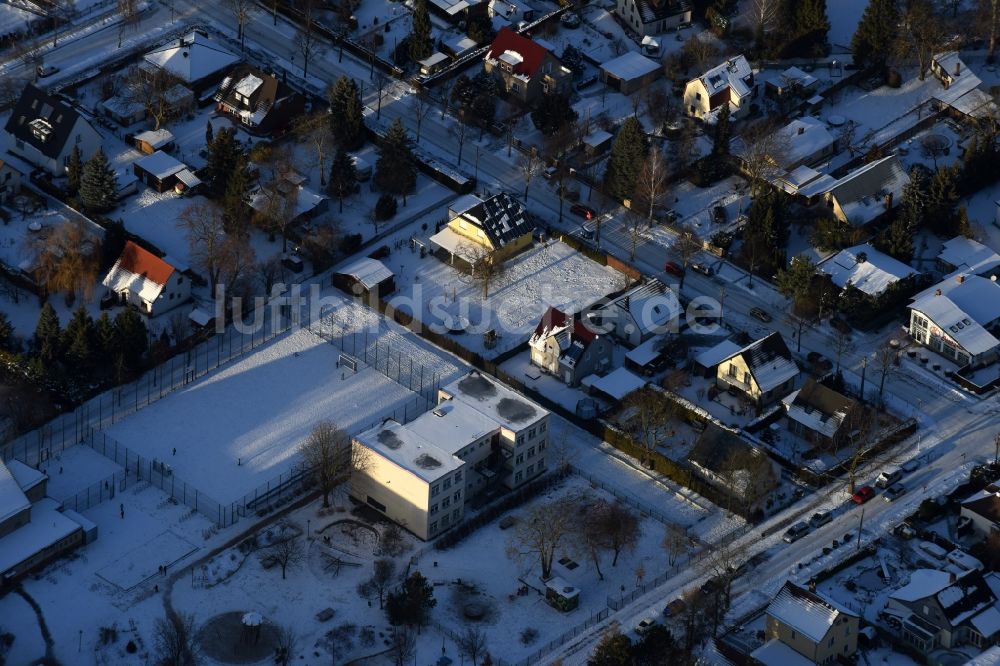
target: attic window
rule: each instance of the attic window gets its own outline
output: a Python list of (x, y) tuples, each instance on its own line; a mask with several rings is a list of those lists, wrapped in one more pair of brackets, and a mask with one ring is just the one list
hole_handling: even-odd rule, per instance
[(48, 139), (52, 132), (52, 125), (45, 119), (38, 118), (29, 122), (29, 126), (35, 138), (43, 142)]

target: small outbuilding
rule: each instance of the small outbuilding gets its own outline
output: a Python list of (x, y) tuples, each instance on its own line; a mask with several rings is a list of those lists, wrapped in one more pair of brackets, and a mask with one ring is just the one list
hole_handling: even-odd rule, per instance
[(657, 62), (634, 51), (629, 51), (601, 65), (600, 70), (600, 78), (607, 86), (626, 95), (630, 94), (645, 87), (662, 75), (662, 66)]
[(395, 291), (394, 274), (383, 262), (368, 257), (364, 257), (345, 266), (335, 272), (332, 279), (333, 285), (350, 294), (365, 296), (371, 295), (376, 298), (385, 297)]
[(545, 583), (546, 590), (545, 595), (546, 601), (555, 608), (563, 612), (568, 612), (576, 609), (579, 605), (579, 589), (559, 577), (553, 577)]
[(421, 75), (428, 76), (435, 73), (445, 66), (450, 61), (447, 55), (439, 51), (432, 53), (429, 57), (419, 61)]
[(157, 149), (153, 154), (142, 158), (133, 163), (134, 173), (139, 180), (151, 188), (161, 193), (173, 188), (179, 193), (194, 188), (202, 183), (186, 165), (175, 158)]
[(587, 156), (595, 156), (600, 154), (609, 149), (613, 141), (613, 135), (605, 130), (598, 129), (592, 132), (584, 138), (582, 142)]
[(174, 135), (169, 131), (163, 128), (156, 130), (148, 130), (135, 135), (134, 139), (135, 147), (145, 155), (151, 155), (157, 151), (170, 151), (174, 146)]

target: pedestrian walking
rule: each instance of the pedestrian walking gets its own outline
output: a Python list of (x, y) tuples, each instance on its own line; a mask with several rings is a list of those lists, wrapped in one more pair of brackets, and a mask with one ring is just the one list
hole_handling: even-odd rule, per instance
[(175, 446), (172, 450), (172, 455), (176, 456), (176, 448)]
[(125, 512), (124, 508), (124, 504), (120, 504), (120, 510), (121, 518), (124, 519)]

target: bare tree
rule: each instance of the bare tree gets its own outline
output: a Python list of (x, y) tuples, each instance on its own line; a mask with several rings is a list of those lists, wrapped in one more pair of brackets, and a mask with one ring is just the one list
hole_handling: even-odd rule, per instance
[(596, 538), (596, 543), (613, 554), (612, 567), (616, 567), (619, 556), (623, 550), (634, 550), (640, 536), (639, 521), (636, 515), (620, 502), (613, 503), (602, 501), (591, 506), (587, 514), (588, 520), (592, 525)]
[(775, 118), (761, 121), (744, 129), (740, 136), (736, 153), (740, 159), (751, 186), (751, 196), (756, 196), (774, 178), (782, 173), (787, 158), (790, 142), (790, 136), (780, 125), (780, 121)]
[(995, 58), (998, 36), (1000, 36), (1000, 0), (979, 0), (979, 5), (980, 19), (979, 24), (984, 27), (988, 44), (988, 62), (992, 63)]
[(641, 210), (634, 208), (627, 208), (624, 214), (623, 221), (624, 230), (628, 237), (630, 242), (630, 261), (635, 261), (636, 252), (639, 242), (643, 237), (649, 228), (649, 221)]
[(320, 177), (320, 184), (325, 187), (327, 183), (327, 172), (326, 161), (328, 153), (335, 148), (329, 115), (323, 112), (316, 112), (308, 115), (300, 116), (295, 125), (295, 134), (300, 138), (308, 143), (316, 159)]
[(712, 37), (707, 35), (704, 39), (700, 33), (685, 42), (681, 50), (682, 57), (685, 67), (685, 73), (692, 68), (696, 71), (701, 72), (717, 64), (721, 54)]
[(482, 629), (469, 625), (459, 637), (457, 643), (459, 653), (468, 658), (472, 661), (473, 666), (477, 666), (478, 658), (486, 652), (486, 636)]
[(258, 226), (270, 233), (280, 233), (282, 238), (282, 252), (287, 252), (287, 237), (289, 228), (295, 224), (299, 193), (298, 187), (294, 181), (297, 174), (294, 154), (289, 144), (258, 144), (251, 156), (258, 169), (258, 184), (254, 217)]
[(379, 558), (373, 564), (373, 575), (371, 579), (371, 583), (378, 596), (380, 609), (383, 608), (384, 598), (385, 593), (395, 575), (395, 564), (391, 559)]
[(305, 0), (301, 5), (300, 9), (302, 13), (302, 26), (296, 33), (293, 41), (296, 51), (302, 58), (303, 78), (308, 77), (308, 65), (313, 58), (321, 55), (324, 51), (320, 37), (315, 29), (314, 20), (315, 3), (311, 0)]
[(945, 27), (930, 0), (909, 0), (905, 5), (903, 16), (904, 30), (901, 31), (897, 49), (900, 57), (905, 60), (915, 61), (919, 69), (919, 80), (924, 81), (934, 55), (946, 41)]
[(667, 561), (669, 566), (673, 567), (684, 553), (690, 548), (691, 542), (685, 529), (674, 523), (669, 523), (666, 527), (662, 542), (662, 546), (667, 556)]
[(833, 339), (832, 350), (834, 354), (836, 363), (835, 374), (839, 376), (841, 367), (841, 361), (844, 355), (852, 352), (855, 348), (849, 333), (835, 329)]
[(524, 195), (524, 201), (527, 203), (529, 187), (533, 178), (541, 172), (542, 168), (542, 162), (536, 151), (533, 147), (528, 153), (522, 155), (518, 162), (518, 166), (520, 170), (525, 184)]
[(329, 496), (336, 486), (348, 478), (352, 472), (361, 472), (367, 470), (371, 464), (370, 450), (360, 445), (353, 445), (350, 435), (331, 421), (320, 421), (313, 429), (305, 443), (299, 449), (304, 469), (311, 470), (315, 480), (323, 496), (323, 507), (330, 507)]
[(241, 45), (241, 49), (245, 48), (245, 43), (247, 23), (254, 13), (258, 11), (258, 6), (254, 0), (225, 0), (225, 5), (232, 15), (237, 25), (238, 31), (237, 38)]
[(462, 164), (464, 145), (468, 128), (465, 118), (464, 112), (460, 111), (458, 121), (451, 127), (450, 132), (458, 142), (458, 156), (457, 165), (460, 166)]
[(185, 231), (193, 263), (207, 274), (210, 285), (211, 293), (215, 294), (222, 270), (222, 261), (223, 247), (227, 241), (223, 212), (220, 206), (212, 202), (206, 201), (191, 204), (182, 210), (178, 217), (178, 225)]
[(376, 117), (380, 118), (381, 107), (383, 99), (391, 82), (388, 76), (381, 72), (375, 73), (375, 86), (377, 93), (377, 112)]
[(898, 364), (899, 352), (895, 347), (890, 344), (890, 340), (886, 338), (876, 349), (874, 355), (874, 363), (879, 379), (879, 403), (883, 404), (884, 388), (885, 382), (889, 375), (894, 373)]
[(391, 629), (389, 640), (389, 647), (388, 652), (393, 662), (394, 666), (406, 666), (414, 655), (416, 647), (416, 636), (414, 630), (407, 626), (396, 626)]
[(121, 48), (123, 34), (126, 29), (136, 30), (140, 21), (140, 17), (137, 6), (137, 0), (117, 0), (117, 8), (118, 12), (121, 17), (118, 48)]
[(155, 625), (153, 638), (156, 654), (157, 663), (167, 666), (193, 666), (200, 661), (200, 649), (197, 637), (197, 628), (193, 614), (175, 612), (166, 618), (158, 619)]
[(733, 507), (732, 502), (738, 502), (745, 515), (777, 485), (777, 479), (769, 458), (761, 452), (748, 446), (739, 446), (733, 448), (720, 464), (720, 476), (725, 480), (729, 489), (730, 511)]
[(507, 546), (507, 555), (514, 559), (526, 559), (537, 558), (541, 569), (541, 577), (544, 581), (551, 578), (554, 555), (558, 547), (574, 530), (575, 515), (579, 512), (580, 500), (574, 497), (563, 497), (553, 501), (536, 504), (526, 510), (516, 524)]
[(642, 448), (647, 457), (646, 463), (651, 465), (657, 447), (666, 439), (669, 427), (677, 419), (677, 409), (674, 403), (654, 389), (644, 388), (627, 396), (622, 404), (622, 408), (617, 417), (619, 422), (632, 439)]
[(294, 627), (289, 625), (279, 628), (277, 635), (275, 650), (275, 663), (281, 666), (291, 666), (294, 662), (295, 654), (298, 641), (298, 637)]
[(7, 107), (13, 105), (20, 97), (26, 85), (30, 82), (30, 78), (24, 78), (11, 75), (6, 75), (0, 78), (0, 107)]
[(683, 288), (688, 267), (697, 253), (703, 249), (702, 244), (694, 235), (691, 231), (686, 230), (682, 230), (675, 238), (671, 249), (681, 261), (682, 272), (679, 285), (682, 290)]
[(424, 119), (433, 107), (432, 101), (424, 90), (420, 89), (417, 93), (410, 96), (411, 106), (416, 123), (415, 142), (419, 144), (421, 135), (422, 123)]
[(780, 3), (779, 0), (749, 0), (745, 9), (745, 15), (748, 22), (752, 27), (758, 47), (763, 44), (763, 40), (768, 31), (773, 27), (778, 16)]
[(294, 528), (287, 522), (283, 521), (278, 523), (277, 528), (280, 534), (273, 543), (266, 548), (266, 554), (274, 559), (281, 568), (283, 581), (286, 578), (287, 569), (295, 569), (305, 560), (306, 551)]
[(655, 209), (667, 192), (669, 175), (668, 166), (661, 149), (654, 143), (640, 167), (635, 186), (635, 204), (644, 211), (649, 225), (653, 223)]
[(461, 251), (471, 268), (471, 276), (481, 287), (481, 295), (484, 300), (489, 297), (491, 287), (501, 279), (506, 272), (506, 265), (503, 257), (500, 253), (485, 246), (470, 241), (462, 244)]
[(88, 230), (82, 220), (75, 217), (54, 227), (48, 233), (44, 232), (31, 236), (26, 242), (28, 253), (34, 255), (35, 274), (38, 282), (48, 292), (64, 291), (75, 296), (82, 295), (86, 300), (91, 297), (98, 275), (100, 252), (100, 240)]

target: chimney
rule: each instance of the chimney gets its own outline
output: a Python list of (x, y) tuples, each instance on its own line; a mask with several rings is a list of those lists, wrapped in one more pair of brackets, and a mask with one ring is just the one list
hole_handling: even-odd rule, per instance
[(887, 210), (891, 210), (893, 203), (893, 193), (889, 192), (886, 196), (885, 201), (885, 205)]
[(811, 579), (808, 584), (808, 588), (810, 592), (815, 593), (816, 591), (817, 584), (815, 579)]
[(954, 72), (954, 76), (959, 76), (961, 73), (961, 62), (959, 61), (955, 63)]
[(936, 289), (934, 295), (937, 296), (941, 296), (942, 294), (942, 293), (941, 289)]
[(798, 128), (798, 135), (803, 135), (805, 131), (805, 127), (801, 125)]
[(956, 276), (956, 281), (959, 285), (960, 284), (964, 283), (965, 279), (965, 275), (958, 275), (960, 276)]
[(957, 578), (954, 572), (949, 572), (949, 583), (952, 584), (956, 583)]

